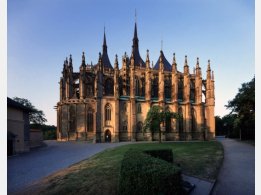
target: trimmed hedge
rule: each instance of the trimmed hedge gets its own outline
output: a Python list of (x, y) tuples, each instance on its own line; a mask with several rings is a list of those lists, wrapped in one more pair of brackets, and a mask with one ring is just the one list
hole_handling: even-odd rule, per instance
[(139, 194), (182, 194), (181, 177), (181, 173), (180, 168), (175, 166), (172, 164), (158, 158), (155, 158), (149, 155), (144, 152), (137, 150), (130, 149), (126, 152), (122, 162), (119, 183), (119, 194), (123, 195), (132, 194), (138, 195)]
[(161, 159), (171, 163), (173, 163), (173, 153), (171, 149), (160, 149), (156, 150), (145, 150), (144, 152), (148, 154), (153, 157)]

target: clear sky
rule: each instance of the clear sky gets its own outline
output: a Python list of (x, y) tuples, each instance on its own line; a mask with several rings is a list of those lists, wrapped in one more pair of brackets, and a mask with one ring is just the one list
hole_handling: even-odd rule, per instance
[(29, 99), (36, 108), (43, 110), (48, 120), (47, 124), (56, 124), (56, 113), (53, 108), (59, 100), (59, 80), (65, 58), (71, 54), (73, 58), (74, 71), (79, 71), (82, 50), (86, 52), (86, 62), (98, 63), (98, 53), (102, 50), (103, 32), (105, 25), (109, 57), (113, 65), (115, 53), (122, 57), (125, 51), (130, 55), (133, 35), (136, 9), (140, 53), (144, 60), (146, 59), (146, 49), (150, 50), (150, 60), (156, 62), (159, 56), (161, 47), (161, 40), (163, 40), (163, 51), (168, 61), (172, 64), (172, 56), (175, 51), (179, 70), (183, 72), (184, 56), (188, 55), (188, 62), (191, 73), (196, 64), (196, 58), (199, 57), (204, 79), (206, 75), (207, 60), (211, 59), (211, 67), (215, 74), (215, 86), (216, 100), (215, 115), (222, 116), (229, 113), (224, 106), (229, 100), (233, 99), (242, 83), (250, 81), (254, 77), (255, 71), (255, 0), (134, 0), (128, 1), (122, 0), (13, 0), (8, 0), (7, 15), (7, 43), (8, 49), (7, 62), (7, 95), (12, 98), (16, 96)]

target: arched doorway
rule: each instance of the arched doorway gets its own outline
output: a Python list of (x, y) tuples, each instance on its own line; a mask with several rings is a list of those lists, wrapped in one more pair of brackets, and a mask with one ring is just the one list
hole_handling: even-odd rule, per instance
[(105, 142), (111, 142), (111, 134), (110, 130), (107, 129), (105, 132)]

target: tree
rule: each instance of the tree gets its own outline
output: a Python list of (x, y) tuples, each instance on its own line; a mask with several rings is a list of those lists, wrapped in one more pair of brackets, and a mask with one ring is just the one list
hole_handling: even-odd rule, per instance
[(32, 109), (34, 111), (29, 113), (29, 120), (31, 124), (37, 124), (41, 125), (45, 123), (46, 121), (47, 123), (47, 118), (46, 120), (45, 115), (43, 111), (41, 110), (36, 109), (35, 106), (33, 106), (31, 102), (28, 100), (24, 98), (14, 97), (13, 100), (20, 103), (21, 104), (27, 107)]
[(237, 115), (235, 114), (229, 114), (222, 117), (222, 119), (224, 132), (226, 132), (226, 135), (231, 138), (235, 138), (239, 137), (239, 133), (237, 127), (236, 129), (234, 124), (237, 117)]
[(215, 125), (216, 135), (222, 135), (226, 134), (224, 131), (223, 124), (224, 126), (222, 118), (219, 116), (215, 116)]
[(159, 135), (159, 141), (161, 144), (161, 134), (164, 128), (165, 128), (166, 120), (170, 118), (174, 118), (178, 119), (179, 118), (179, 114), (177, 113), (171, 112), (165, 107), (158, 106), (154, 106), (150, 108), (149, 112), (148, 112), (142, 129), (143, 131), (144, 132), (148, 130), (149, 129), (153, 132), (157, 131), (158, 129)]
[(254, 133), (255, 127), (255, 76), (250, 82), (244, 83), (242, 85), (238, 92), (233, 100), (229, 101), (227, 106), (226, 104), (227, 109), (231, 109), (231, 114), (235, 114), (237, 115), (234, 126), (240, 130), (240, 136), (242, 132), (242, 138), (249, 139), (254, 139), (255, 135), (255, 131)]

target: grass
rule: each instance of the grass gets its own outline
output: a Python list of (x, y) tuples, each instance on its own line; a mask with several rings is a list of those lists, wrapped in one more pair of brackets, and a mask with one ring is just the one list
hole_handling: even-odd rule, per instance
[(108, 149), (88, 159), (75, 164), (70, 167), (52, 175), (47, 177), (39, 183), (36, 184), (28, 189), (25, 194), (33, 194), (37, 193), (44, 194), (77, 194), (101, 194), (118, 194), (118, 184), (120, 172), (121, 162), (125, 153), (129, 148), (133, 148), (145, 150), (150, 149), (158, 149), (171, 148), (174, 155), (174, 163), (178, 163), (181, 167), (183, 173), (186, 174), (202, 178), (212, 180), (216, 178), (218, 173), (219, 168), (223, 159), (223, 149), (221, 143), (214, 141), (208, 142), (184, 142), (164, 143), (160, 144), (156, 143), (139, 143), (122, 146), (112, 149)]

